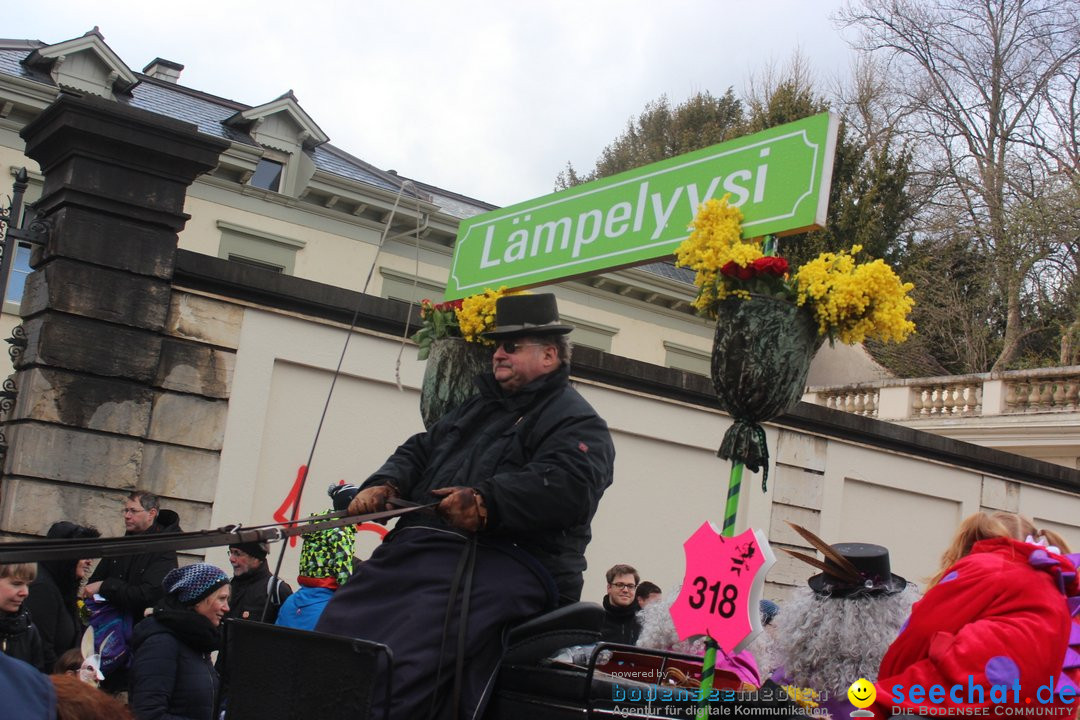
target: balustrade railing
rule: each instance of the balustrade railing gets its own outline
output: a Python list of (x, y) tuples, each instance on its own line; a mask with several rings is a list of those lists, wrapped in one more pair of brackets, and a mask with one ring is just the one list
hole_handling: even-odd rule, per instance
[(958, 383), (931, 383), (911, 386), (910, 391), (912, 396), (909, 417), (960, 416), (973, 416), (982, 414), (982, 384), (962, 380)]
[(876, 383), (809, 388), (803, 400), (839, 410), (882, 419), (922, 419), (1003, 415), (1080, 412), (1080, 366), (1061, 367), (942, 377), (886, 380)]
[(876, 417), (878, 402), (878, 388), (842, 388), (821, 390), (818, 394), (821, 403), (831, 408), (868, 417)]

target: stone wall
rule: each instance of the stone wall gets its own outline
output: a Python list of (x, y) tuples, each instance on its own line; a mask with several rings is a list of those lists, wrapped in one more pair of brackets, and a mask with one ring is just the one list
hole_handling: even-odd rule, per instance
[(8, 445), (0, 487), (0, 531), (23, 535), (41, 534), (56, 520), (98, 525), (107, 536), (124, 532), (119, 508), (126, 493), (138, 487), (160, 494), (188, 527), (205, 527), (216, 490), (217, 470), (238, 331), (238, 317), (208, 301), (172, 291), (177, 235), (187, 219), (183, 209), (186, 189), (197, 175), (213, 168), (226, 143), (199, 135), (192, 126), (98, 99), (63, 96), (22, 131), (28, 155), (40, 163), (46, 181), (36, 210), (51, 230), (45, 246), (36, 249), (21, 309), (26, 345), (15, 363), (16, 402), (4, 426)]

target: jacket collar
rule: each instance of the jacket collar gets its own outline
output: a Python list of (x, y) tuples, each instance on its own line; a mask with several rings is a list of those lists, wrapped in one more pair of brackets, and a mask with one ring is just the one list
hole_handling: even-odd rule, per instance
[(545, 375), (538, 377), (515, 392), (510, 394), (505, 393), (495, 380), (493, 374), (487, 372), (477, 377), (477, 382), (481, 393), (485, 398), (499, 403), (510, 409), (516, 409), (529, 406), (537, 396), (569, 383), (569, 365), (563, 362), (557, 369)]

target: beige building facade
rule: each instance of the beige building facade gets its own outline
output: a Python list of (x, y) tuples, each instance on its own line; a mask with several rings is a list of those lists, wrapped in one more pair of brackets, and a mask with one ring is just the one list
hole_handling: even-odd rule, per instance
[[(39, 534), (57, 519), (93, 522), (109, 533), (120, 533), (119, 499), (136, 485), (160, 493), (189, 529), (264, 523), (284, 512), (301, 468), (312, 460), (300, 513), (324, 510), (328, 484), (361, 481), (409, 434), (419, 431), (418, 392), (424, 368), (404, 335), (413, 309), (399, 301), (437, 295), (446, 276), (457, 221), (490, 206), (371, 167), (332, 145), (290, 93), (255, 107), (215, 98), (178, 85), (178, 65), (158, 60), (135, 73), (113, 54), (99, 33), (54, 44), (0, 40), (0, 164), (9, 170), (29, 167), (33, 193), (42, 193), (42, 172), (25, 154), (21, 130), (51, 106), (61, 89), (103, 98), (146, 122), (166, 110), (224, 145), (216, 166), (187, 189), (182, 227), (161, 328), (154, 331), (163, 356), (147, 374), (145, 402), (104, 404), (76, 430), (71, 416), (57, 410), (57, 382), (39, 353), (20, 362), (18, 401), (6, 420), (9, 446), (0, 493), (0, 531), (22, 536)], [(626, 561), (666, 589), (682, 580), (682, 542), (704, 521), (720, 523), (730, 466), (714, 456), (727, 424), (704, 375), (713, 330), (688, 309), (693, 289), (671, 266), (659, 264), (556, 285), (561, 311), (575, 326), (574, 380), (612, 428), (617, 454), (615, 483), (602, 501), (589, 551), (586, 598), (600, 599), (605, 568)], [(982, 508), (1024, 512), (1080, 546), (1080, 471), (918, 432), (881, 420), (806, 404), (766, 426), (772, 456), (767, 490), (760, 474), (745, 473), (737, 526), (763, 528), (774, 545), (804, 547), (785, 522), (801, 523), (830, 541), (859, 540), (890, 546), (895, 571), (915, 582), (929, 576), (960, 519)], [(809, 574), (808, 568), (783, 556), (769, 576), (768, 596), (780, 597)], [(52, 308), (9, 294), (2, 331)], [(314, 453), (311, 446), (347, 336), (349, 343)], [(283, 575), (295, 575), (298, 549), (286, 552)], [(368, 553), (378, 534), (362, 533), (358, 553)], [(212, 548), (205, 557), (224, 567), (224, 551)], [(356, 307), (361, 320), (347, 327)]]
[[(442, 296), (459, 220), (494, 208), (489, 204), (378, 169), (334, 146), (291, 92), (253, 107), (181, 86), (182, 66), (159, 58), (137, 73), (116, 56), (98, 31), (53, 44), (21, 40), (0, 40), (0, 161), (5, 177), (26, 166), (31, 176), (30, 201), (40, 192), (41, 177), (34, 162), (24, 156), (20, 130), (63, 92), (88, 93), (196, 124), (202, 132), (230, 141), (215, 170), (203, 176), (189, 189), (185, 211), (192, 217), (180, 235), (180, 248), (354, 290), (366, 289), (369, 294), (409, 301)], [(711, 330), (688, 306), (694, 291), (689, 274), (668, 265), (658, 264), (543, 288), (558, 294), (562, 313), (578, 328), (580, 344), (661, 365), (706, 372)], [(18, 297), (9, 293), (5, 314), (18, 313)]]

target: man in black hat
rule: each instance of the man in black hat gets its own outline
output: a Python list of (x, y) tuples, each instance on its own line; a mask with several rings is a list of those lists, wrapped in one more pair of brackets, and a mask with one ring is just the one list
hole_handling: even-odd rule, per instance
[(234, 571), (234, 576), (230, 582), (231, 588), (227, 617), (265, 622), (271, 624), (275, 623), (281, 605), (292, 593), (291, 586), (270, 573), (266, 561), (269, 549), (268, 543), (254, 541), (246, 543), (229, 544), (229, 561)]
[(569, 383), (569, 326), (560, 323), (553, 294), (504, 296), (496, 301), (496, 327), (485, 336), (496, 343), (491, 373), (478, 376), (479, 393), (440, 419), (428, 431), (411, 437), (366, 481), (348, 508), (353, 514), (378, 511), (397, 501), (438, 503), (434, 513), (414, 513), (403, 518), (347, 584), (337, 591), (321, 617), (316, 630), (385, 642), (394, 653), (392, 718), (479, 714), (501, 654), (501, 630), (509, 624), (580, 597), (591, 521), (603, 492), (612, 483), (614, 448), (607, 425)]

